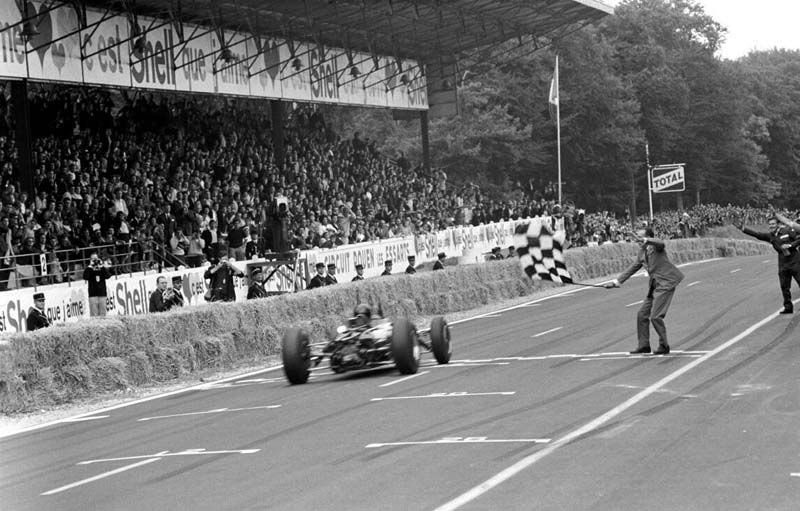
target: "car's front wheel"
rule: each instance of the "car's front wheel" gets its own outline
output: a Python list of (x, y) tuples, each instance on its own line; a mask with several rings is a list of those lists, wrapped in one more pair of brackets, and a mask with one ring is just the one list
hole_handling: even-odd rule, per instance
[(396, 365), (401, 374), (415, 374), (418, 370), (421, 353), (416, 328), (408, 319), (402, 318), (395, 321), (393, 325), (391, 344), (392, 355)]
[(292, 328), (285, 333), (282, 340), (282, 356), (284, 372), (288, 380), (291, 384), (302, 384), (307, 382), (310, 374), (310, 368), (311, 362), (309, 336), (307, 332), (298, 328)]

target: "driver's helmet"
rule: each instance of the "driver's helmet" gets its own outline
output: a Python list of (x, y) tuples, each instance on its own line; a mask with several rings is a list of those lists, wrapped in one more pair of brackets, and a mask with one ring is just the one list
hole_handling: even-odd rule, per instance
[(365, 326), (369, 324), (371, 319), (371, 308), (366, 304), (361, 303), (357, 305), (354, 309), (353, 315), (355, 320), (355, 326)]

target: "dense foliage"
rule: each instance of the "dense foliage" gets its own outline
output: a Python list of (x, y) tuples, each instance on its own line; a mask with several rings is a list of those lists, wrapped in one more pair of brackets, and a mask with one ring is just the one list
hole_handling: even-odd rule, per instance
[[(430, 137), (433, 166), (443, 168), (454, 181), (473, 182), (489, 190), (510, 192), (516, 189), (553, 194), (556, 178), (556, 134), (547, 101), (555, 54), (559, 54), (563, 178), (564, 198), (589, 209), (620, 211), (637, 206), (641, 215), (647, 205), (645, 147), (647, 141), (651, 164), (686, 162), (687, 191), (656, 196), (656, 209), (682, 207), (708, 202), (796, 207), (800, 195), (798, 165), (800, 154), (800, 52), (784, 50), (756, 52), (733, 62), (716, 56), (727, 31), (694, 0), (627, 0), (599, 24), (580, 29), (540, 50), (511, 41), (502, 48), (480, 52), (461, 61), (459, 75), (460, 115), (451, 119), (432, 119)], [(388, 113), (375, 111), (351, 112), (348, 119), (392, 155), (400, 150), (415, 161), (421, 159), (419, 122), (392, 122)]]

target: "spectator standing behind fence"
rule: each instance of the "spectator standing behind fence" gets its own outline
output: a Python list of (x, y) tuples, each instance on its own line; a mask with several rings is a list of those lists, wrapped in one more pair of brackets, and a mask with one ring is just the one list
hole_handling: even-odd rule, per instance
[(33, 296), (34, 306), (29, 309), (26, 321), (26, 326), (28, 331), (38, 330), (39, 329), (49, 327), (51, 323), (45, 312), (45, 297), (44, 293), (35, 293)]
[(231, 261), (225, 257), (226, 252), (221, 251), (219, 261), (207, 270), (204, 275), (204, 278), (211, 281), (209, 286), (210, 292), (210, 301), (234, 301), (235, 297), (234, 276), (243, 277), (243, 272), (232, 266)]
[(111, 266), (108, 260), (104, 262), (100, 260), (98, 253), (94, 252), (90, 255), (90, 260), (88, 265), (84, 270), (83, 276), (88, 285), (88, 290), (90, 310), (90, 316), (94, 317), (106, 315), (107, 288), (106, 281), (111, 275), (110, 270)]

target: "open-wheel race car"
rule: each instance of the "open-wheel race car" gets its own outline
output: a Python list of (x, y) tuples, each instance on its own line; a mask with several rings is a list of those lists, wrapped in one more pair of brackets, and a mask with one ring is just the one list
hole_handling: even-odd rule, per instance
[(318, 366), (325, 358), (329, 359), (331, 370), (336, 373), (342, 373), (347, 371), (385, 366), (393, 362), (402, 375), (417, 373), (423, 349), (431, 351), (439, 364), (447, 364), (451, 356), (450, 329), (444, 317), (433, 317), (429, 331), (420, 333), (408, 319), (398, 318), (393, 321), (383, 317), (380, 313), (374, 316), (369, 305), (361, 304), (355, 307), (352, 317), (344, 325), (340, 326), (334, 339), (328, 341), (312, 342), (307, 331), (299, 328), (292, 328), (285, 332), (282, 341), (282, 358), (285, 375), (291, 384), (307, 383), (312, 367)]

